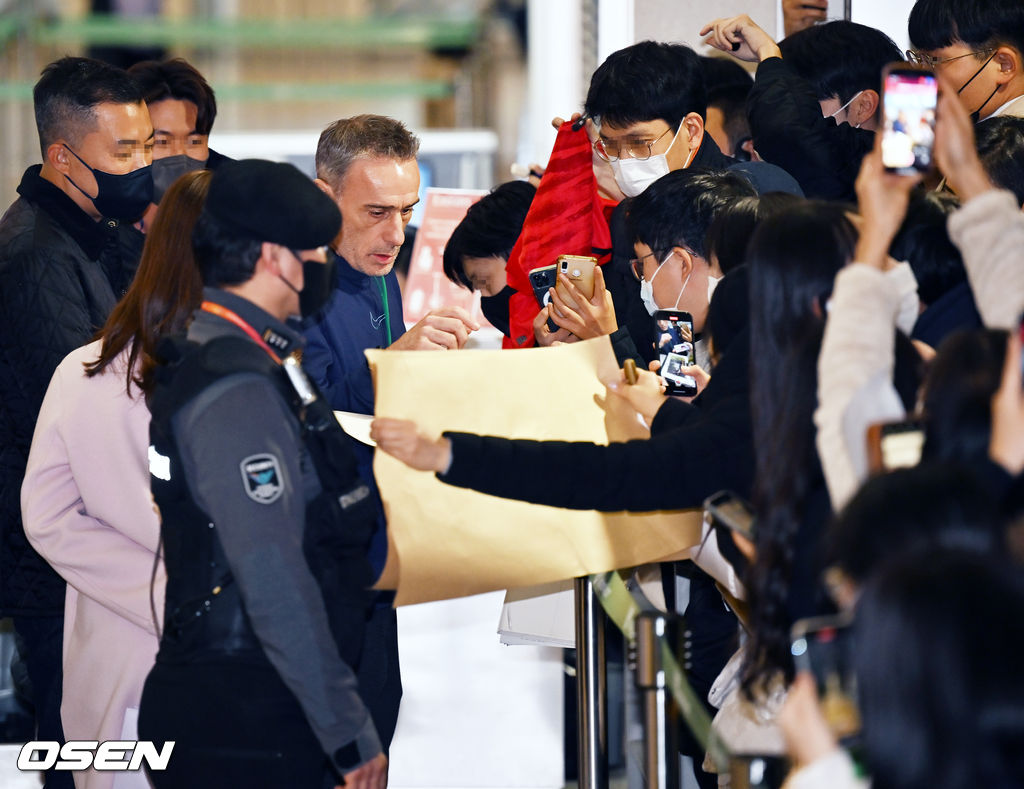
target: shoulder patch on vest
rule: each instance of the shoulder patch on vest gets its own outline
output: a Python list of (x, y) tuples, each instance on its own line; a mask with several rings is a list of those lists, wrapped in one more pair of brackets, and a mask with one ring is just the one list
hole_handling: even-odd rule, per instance
[(269, 454), (260, 454), (247, 457), (241, 462), (240, 466), (244, 489), (248, 497), (259, 504), (270, 504), (277, 500), (283, 492), (283, 485), (279, 462), (276, 456)]

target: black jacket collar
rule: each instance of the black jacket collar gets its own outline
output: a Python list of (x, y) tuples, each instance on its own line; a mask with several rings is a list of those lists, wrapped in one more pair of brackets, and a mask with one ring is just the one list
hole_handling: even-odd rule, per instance
[(41, 176), (42, 165), (33, 165), (26, 170), (17, 189), (18, 194), (37, 206), (51, 216), (56, 224), (69, 234), (73, 239), (91, 259), (98, 260), (111, 234), (118, 226), (117, 220), (107, 219), (96, 221), (82, 210), (76, 203), (56, 186)]
[(691, 163), (690, 168), (715, 170), (726, 169), (736, 161), (723, 153), (719, 148), (709, 133), (705, 131), (699, 148)]
[[(280, 357), (284, 358), (303, 346), (304, 342), (302, 335), (292, 329), (247, 299), (220, 289), (203, 287), (203, 299), (217, 304), (233, 312), (255, 330), (274, 350)], [(212, 319), (218, 321), (225, 320), (203, 310), (196, 312), (196, 321)]]

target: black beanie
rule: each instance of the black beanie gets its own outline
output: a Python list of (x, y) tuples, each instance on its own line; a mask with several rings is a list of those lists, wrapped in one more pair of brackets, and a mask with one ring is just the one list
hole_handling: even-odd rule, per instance
[(328, 244), (337, 236), (341, 226), (341, 216), (337, 205), (306, 176), (291, 164), (255, 159), (226, 161), (214, 169), (204, 209), (222, 225), (225, 231), (243, 238), (274, 243), (296, 250), (311, 249)]

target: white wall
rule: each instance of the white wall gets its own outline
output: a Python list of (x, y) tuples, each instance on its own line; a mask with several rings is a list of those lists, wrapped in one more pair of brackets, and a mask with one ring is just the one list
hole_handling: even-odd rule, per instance
[(903, 51), (910, 47), (907, 31), (907, 23), (910, 12), (914, 4), (914, 0), (852, 0), (852, 17), (853, 21), (878, 28), (891, 37)]

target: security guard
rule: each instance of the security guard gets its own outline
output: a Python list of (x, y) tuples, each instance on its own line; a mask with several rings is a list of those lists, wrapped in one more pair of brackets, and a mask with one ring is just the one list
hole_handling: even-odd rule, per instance
[(168, 575), (164, 622), (157, 660), (144, 687), (139, 724), (140, 739), (175, 743), (167, 770), (150, 774), (155, 787), (320, 787), (344, 782), (347, 787), (378, 789), (386, 786), (387, 760), (352, 669), (360, 655), (373, 573), (365, 554), (375, 523), (368, 489), (359, 477), (349, 441), (295, 359), (302, 337), (284, 324), (290, 316), (313, 314), (327, 298), (332, 277), (322, 246), (337, 235), (341, 221), (338, 207), (293, 166), (263, 160), (227, 161), (213, 176), (205, 206), (192, 240), (205, 287), (204, 300), (185, 337), (164, 345), (160, 352), (166, 361), (150, 403), (152, 413), (150, 461), (153, 494), (162, 516), (161, 532)]

